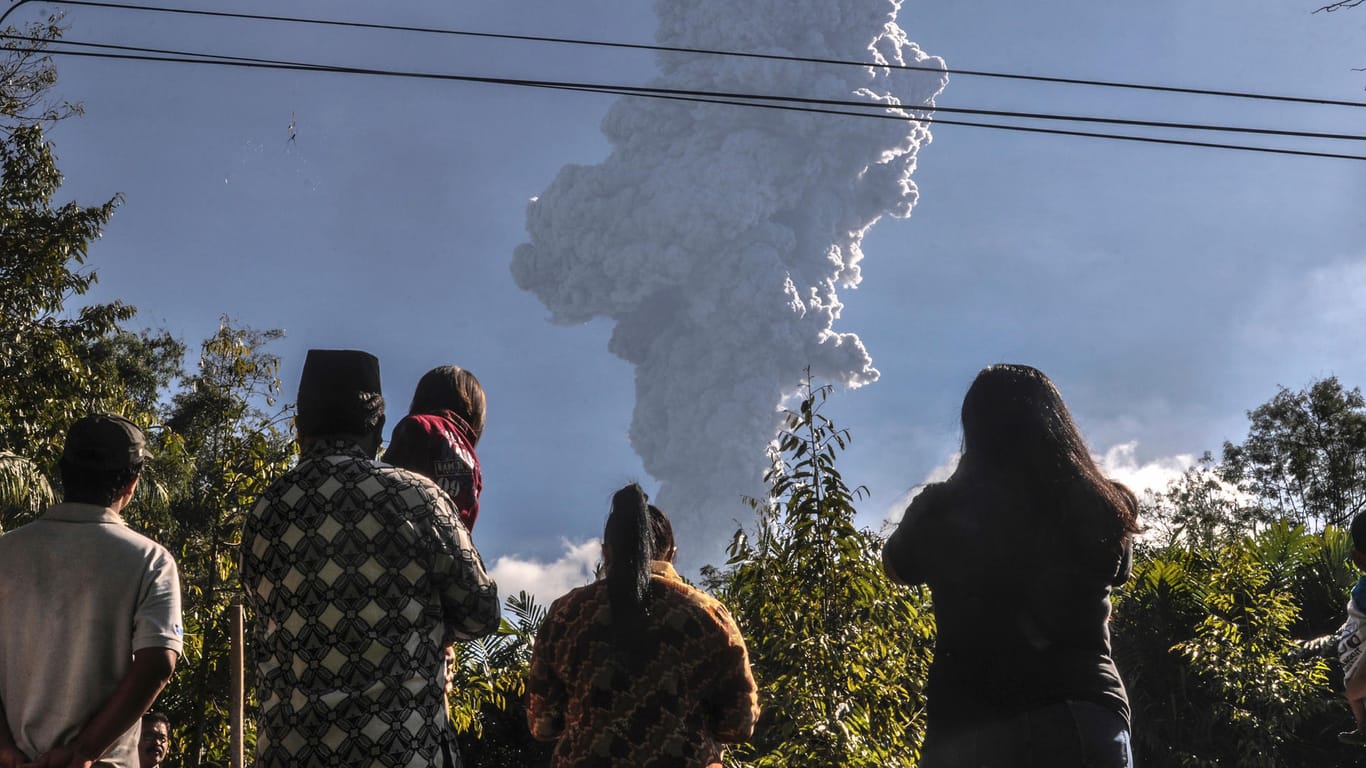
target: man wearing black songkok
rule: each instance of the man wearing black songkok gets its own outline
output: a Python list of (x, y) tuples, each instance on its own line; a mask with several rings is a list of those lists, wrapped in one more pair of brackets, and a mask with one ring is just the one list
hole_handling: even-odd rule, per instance
[(246, 520), (241, 551), (243, 585), (256, 619), (254, 628), (260, 709), (256, 764), (262, 768), (353, 765), (393, 768), (456, 768), (460, 763), (444, 705), (445, 643), (488, 635), (498, 627), (500, 612), (497, 592), (450, 499), (425, 476), (374, 462), (385, 422), (378, 361), (369, 353), (347, 350), (310, 350), (300, 379), (296, 423), (301, 454), (298, 465), (270, 486)]

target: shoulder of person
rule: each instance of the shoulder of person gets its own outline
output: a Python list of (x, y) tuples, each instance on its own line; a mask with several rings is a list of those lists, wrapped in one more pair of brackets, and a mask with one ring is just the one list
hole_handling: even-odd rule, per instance
[(733, 618), (724, 603), (714, 596), (681, 580), (667, 579), (655, 579), (665, 594), (672, 595), (672, 600), (682, 606), (686, 606), (685, 610), (691, 610), (706, 614), (710, 618), (715, 619), (719, 618), (726, 623), (733, 623)]
[(155, 560), (163, 560), (174, 563), (175, 559), (170, 550), (159, 542), (142, 533), (129, 528), (125, 528), (127, 535), (131, 536), (135, 545), (147, 552), (150, 559)]
[(374, 464), (375, 473), (381, 480), (390, 484), (412, 486), (420, 489), (424, 492), (431, 492), (440, 493), (440, 488), (433, 480), (416, 471), (377, 460)]
[(574, 588), (554, 599), (547, 610), (547, 621), (567, 621), (575, 619), (581, 611), (585, 603), (594, 604), (600, 599), (605, 599), (605, 582), (598, 580), (588, 584)]
[(921, 519), (935, 514), (952, 503), (953, 489), (946, 481), (927, 483), (920, 490), (910, 501), (907, 505), (903, 517), (903, 521)]

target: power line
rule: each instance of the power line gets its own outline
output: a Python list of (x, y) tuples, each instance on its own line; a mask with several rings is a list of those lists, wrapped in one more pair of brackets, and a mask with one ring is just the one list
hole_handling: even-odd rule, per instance
[[(1366, 135), (1332, 133), (1238, 126), (1218, 125), (1013, 111), (875, 102), (737, 92), (728, 92), (611, 84), (571, 83), (587, 90), (617, 93), (628, 92), (638, 95), (675, 95), (738, 100), (866, 109), (895, 109), (1025, 119), (1088, 123), (1137, 127), (1233, 133), (1330, 140), (1366, 141)], [(263, 62), (304, 66), (302, 63), (221, 54), (81, 41), (58, 40), (55, 44), (79, 47), (115, 50), (175, 57), (197, 57), (211, 60)], [(0, 34), (0, 39), (18, 39), (38, 43), (37, 38)], [(531, 83), (550, 85), (549, 81), (527, 81)], [(324, 70), (328, 65), (312, 65)]]
[(886, 63), (882, 64), (839, 59), (623, 42), (560, 37), (483, 32), (443, 28), (373, 23), (249, 13), (161, 7), (94, 0), (17, 0), (0, 18), (0, 26), (12, 11), (31, 2), (45, 2), (54, 4), (248, 20), (308, 24), (338, 27), (554, 44), (781, 61), (839, 66), (867, 67), (988, 78), (1157, 92), (1308, 104), (1327, 106), (1366, 107), (1366, 102), (1215, 89), (1209, 89), (1076, 78)]
[[(749, 97), (721, 93), (629, 86), (449, 74), (339, 66), (243, 57), (222, 57), (211, 54), (178, 52), (174, 55), (154, 55), (150, 53), (111, 53), (99, 51), (72, 51), (38, 47), (31, 49), (11, 49), (17, 51), (102, 59), (210, 65), (258, 69), (304, 71), (445, 81), (571, 91), (767, 109), (805, 113), (973, 127), (1018, 132), (1090, 138), (1334, 159), (1366, 160), (1366, 156), (1154, 137), (963, 121), (928, 117), (909, 117), (883, 112), (845, 111), (782, 103), (783, 97), (758, 95)], [(893, 106), (855, 102), (857, 107), (898, 108)], [(5, 38), (35, 40), (11, 35), (0, 35)], [(133, 46), (120, 46), (126, 50), (143, 50)], [(757, 103), (746, 98), (769, 100)], [(933, 107), (922, 107), (922, 111), (933, 111)], [(88, 45), (110, 47), (98, 43)]]

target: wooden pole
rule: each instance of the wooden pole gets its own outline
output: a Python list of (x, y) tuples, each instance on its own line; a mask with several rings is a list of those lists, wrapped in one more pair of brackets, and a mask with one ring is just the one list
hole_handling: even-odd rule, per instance
[(240, 602), (234, 601), (230, 606), (230, 723), (230, 768), (244, 768), (244, 608)]

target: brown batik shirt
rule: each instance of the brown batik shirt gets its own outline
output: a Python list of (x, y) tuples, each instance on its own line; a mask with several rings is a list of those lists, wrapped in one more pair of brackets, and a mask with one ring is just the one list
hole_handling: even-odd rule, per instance
[(432, 481), (406, 470), (377, 464), (356, 444), (345, 441), (323, 441), (306, 450), (298, 465), (272, 484), (246, 519), (242, 545), (242, 581), (254, 619), (256, 674), (260, 705), (256, 765), (260, 768), (359, 766), (391, 768), (423, 768), (442, 765), (442, 743), (454, 741), (444, 709), (445, 642), (485, 635), (499, 627), (500, 607), (496, 590), (450, 499)]
[(626, 664), (615, 646), (606, 581), (601, 580), (572, 591), (554, 602), (536, 640), (528, 688), (528, 721), (537, 739), (558, 740), (551, 765), (557, 768), (701, 768), (720, 764), (721, 744), (743, 742), (751, 736), (759, 712), (756, 692), (742, 635), (725, 607), (713, 598), (683, 583), (669, 563), (652, 563), (650, 611), (641, 635), (642, 646), (656, 649), (633, 667)]

